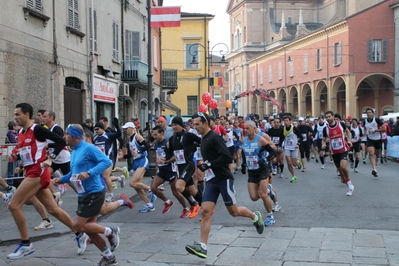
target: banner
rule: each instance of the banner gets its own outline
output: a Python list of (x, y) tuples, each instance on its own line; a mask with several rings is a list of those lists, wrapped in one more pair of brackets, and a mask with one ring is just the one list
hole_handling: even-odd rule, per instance
[(180, 6), (174, 6), (172, 7), (152, 7), (151, 10), (151, 28), (173, 27), (180, 27), (180, 21), (181, 17)]
[(394, 136), (392, 137), (388, 137), (387, 150), (387, 156), (395, 158), (399, 158), (399, 136)]

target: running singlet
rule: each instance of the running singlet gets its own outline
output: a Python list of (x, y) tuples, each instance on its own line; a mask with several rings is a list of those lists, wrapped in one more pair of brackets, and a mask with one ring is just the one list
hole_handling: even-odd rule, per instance
[[(166, 145), (167, 145), (168, 140), (164, 139), (163, 141), (159, 142), (155, 142), (154, 148), (156, 156), (157, 161), (160, 160), (165, 160), (168, 153), (168, 149)], [(157, 164), (159, 168), (159, 169), (166, 170), (171, 170), (171, 168), (170, 164)]]
[(284, 137), (285, 135), (285, 141), (284, 139), (285, 145), (285, 149), (288, 150), (295, 150), (298, 142), (298, 138), (294, 132), (294, 127), (295, 126), (291, 125), (289, 130), (287, 131), (285, 126), (283, 130)]
[(381, 139), (381, 135), (380, 132), (377, 131), (373, 132), (368, 131), (371, 130), (378, 130), (378, 124), (375, 117), (373, 117), (373, 119), (369, 122), (367, 118), (365, 119), (364, 124), (365, 122), (365, 127), (367, 131), (367, 137), (371, 140), (379, 140)]
[(19, 141), (18, 145), (15, 148), (19, 154), (22, 162), (28, 173), (30, 168), (34, 166), (35, 164), (40, 163), (46, 160), (46, 141), (38, 141), (34, 134), (34, 129), (38, 125), (34, 124), (24, 133), (22, 133), (22, 129), (19, 133), (18, 139)]
[(138, 159), (142, 157), (146, 157), (147, 155), (147, 151), (141, 152), (140, 153), (140, 148), (144, 148), (144, 145), (142, 145), (140, 146), (136, 139), (137, 133), (135, 133), (131, 138), (129, 141), (129, 149), (131, 153), (134, 151), (136, 151), (138, 154), (135, 156), (133, 156), (133, 160), (134, 160)]
[(247, 137), (245, 137), (244, 142), (243, 149), (245, 156), (247, 168), (249, 170), (255, 170), (259, 169), (259, 163), (258, 163), (260, 158), (259, 156), (260, 148), (258, 143), (259, 141), (260, 136), (256, 134), (254, 140), (250, 142)]
[(230, 130), (226, 130), (228, 137), (226, 142), (226, 146), (229, 147), (230, 147), (234, 146), (234, 140), (233, 142), (234, 137), (233, 130), (229, 129)]
[(349, 148), (345, 140), (344, 129), (343, 125), (341, 124), (342, 122), (340, 123), (336, 123), (336, 125), (332, 127), (329, 125), (326, 126), (326, 130), (325, 131), (330, 140), (330, 149), (332, 154), (341, 154), (349, 150)]
[(323, 131), (326, 126), (326, 124), (320, 125), (321, 124), (316, 124), (315, 129), (316, 139), (318, 140), (322, 140), (323, 138)]
[(351, 125), (351, 131), (355, 132), (354, 133), (353, 140), (355, 142), (359, 142), (360, 140), (361, 130), (358, 125), (356, 128), (353, 128)]

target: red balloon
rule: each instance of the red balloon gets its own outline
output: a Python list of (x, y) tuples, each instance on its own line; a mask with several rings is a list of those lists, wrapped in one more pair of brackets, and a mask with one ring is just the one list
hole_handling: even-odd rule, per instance
[(218, 104), (217, 100), (213, 99), (211, 101), (210, 99), (209, 105), (211, 109), (212, 110), (216, 109), (218, 106)]
[(200, 112), (205, 113), (207, 110), (207, 106), (205, 104), (201, 104), (198, 109), (199, 111)]
[(209, 92), (205, 92), (202, 96), (203, 103), (206, 105), (210, 102), (211, 98), (211, 94)]

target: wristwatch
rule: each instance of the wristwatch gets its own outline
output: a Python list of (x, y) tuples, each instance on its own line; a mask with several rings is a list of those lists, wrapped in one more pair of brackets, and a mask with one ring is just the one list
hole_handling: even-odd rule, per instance
[(89, 176), (91, 175), (90, 170), (87, 171), (87, 172)]
[(57, 156), (56, 155), (52, 153), (51, 155), (50, 153), (50, 157), (51, 159), (55, 159)]

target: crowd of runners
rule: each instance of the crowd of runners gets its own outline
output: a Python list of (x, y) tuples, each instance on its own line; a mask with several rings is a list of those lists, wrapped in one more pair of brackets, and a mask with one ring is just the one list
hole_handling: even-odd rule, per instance
[[(299, 181), (294, 171), (306, 172), (306, 164), (313, 158), (321, 169), (326, 169), (326, 161), (331, 161), (341, 179), (347, 186), (346, 196), (351, 196), (355, 190), (349, 176), (348, 161), (353, 173), (357, 173), (361, 161), (365, 164), (368, 155), (371, 167), (371, 175), (378, 178), (377, 163), (386, 163), (386, 141), (392, 127), (375, 116), (373, 109), (367, 109), (367, 118), (360, 120), (349, 117), (343, 120), (340, 115), (329, 111), (314, 120), (300, 117), (296, 120), (288, 114), (260, 119), (258, 115), (231, 117), (214, 117), (201, 112), (194, 114), (188, 122), (176, 116), (168, 123), (167, 117), (161, 116), (155, 120), (155, 127), (149, 130), (150, 137), (146, 138), (139, 132), (139, 125), (134, 121), (122, 123), (115, 117), (111, 122), (113, 127), (109, 126), (107, 117), (102, 117), (95, 123), (89, 119), (83, 124), (69, 124), (65, 130), (55, 123), (56, 115), (52, 110), (38, 110), (35, 118), (32, 106), (26, 102), (16, 105), (14, 113), (15, 122), (9, 123), (9, 129), (17, 140), (16, 145), (9, 157), (9, 163), (16, 165), (15, 174), (22, 173), (22, 177), (5, 180), (0, 177), (0, 184), (7, 190), (0, 195), (8, 205), (20, 233), (21, 241), (16, 250), (8, 255), (8, 259), (18, 259), (34, 253), (33, 245), (30, 241), (24, 213), (21, 208), (23, 204), (33, 205), (43, 219), (34, 230), (47, 230), (54, 226), (48, 215), (50, 214), (70, 228), (74, 232), (79, 255), (84, 252), (88, 243), (93, 243), (101, 252), (101, 261), (96, 265), (118, 265), (114, 252), (119, 246), (120, 227), (104, 227), (97, 223), (97, 217), (111, 212), (122, 206), (134, 208), (133, 202), (124, 194), (115, 197), (113, 190), (116, 184), (124, 187), (127, 182), (135, 189), (144, 205), (137, 211), (143, 213), (155, 211), (154, 201), (158, 198), (164, 202), (163, 214), (167, 213), (177, 200), (182, 207), (181, 218), (193, 219), (200, 213), (201, 228), (200, 241), (185, 247), (188, 252), (206, 259), (208, 238), (215, 206), (220, 194), (228, 211), (233, 217), (240, 216), (249, 218), (258, 233), (262, 234), (265, 227), (275, 224), (274, 212), (281, 210), (276, 191), (272, 184), (272, 176), (283, 177), (287, 165), (291, 184)], [(235, 197), (234, 176), (239, 172), (248, 176), (248, 196), (253, 201), (262, 200), (266, 219), (262, 219), (262, 211), (252, 211), (238, 204)], [(70, 217), (62, 208), (62, 197), (68, 186), (77, 193), (78, 208), (74, 217)], [(156, 172), (150, 185), (143, 183), (143, 176), (149, 168), (149, 150), (153, 146)], [(115, 167), (118, 158), (133, 159), (131, 169)], [(168, 198), (164, 192), (163, 182), (168, 182), (175, 200)], [(122, 132), (126, 133), (126, 155), (120, 152), (125, 145)]]

